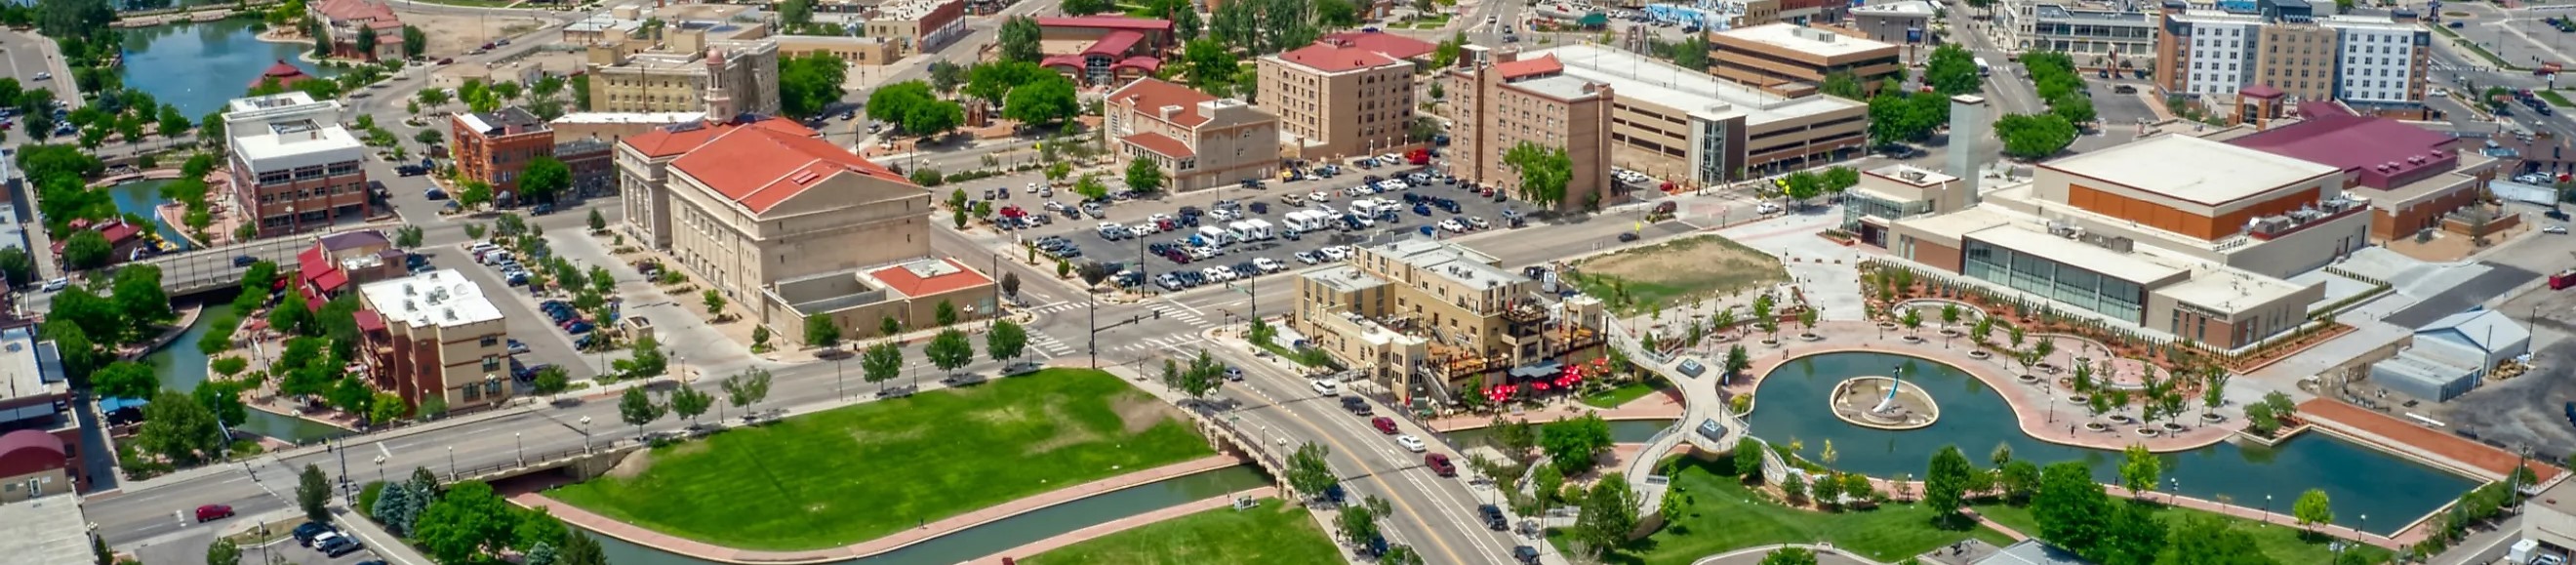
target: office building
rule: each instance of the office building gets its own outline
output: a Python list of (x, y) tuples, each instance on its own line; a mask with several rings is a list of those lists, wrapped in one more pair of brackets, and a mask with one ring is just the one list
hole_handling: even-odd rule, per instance
[(1572, 165), (1563, 200), (1546, 204), (1557, 209), (1570, 209), (1615, 197), (1610, 183), (1612, 106), (1619, 98), (1612, 86), (1567, 74), (1568, 67), (1554, 54), (1525, 55), (1509, 50), (1487, 54), (1480, 49), (1448, 72), (1453, 124), (1449, 172), (1470, 183), (1498, 187), (1507, 192), (1517, 192), (1522, 179), (1517, 168), (1506, 162), (1507, 153), (1523, 145), (1565, 152)]
[(1220, 98), (1156, 79), (1144, 78), (1129, 83), (1105, 96), (1103, 123), (1108, 136), (1118, 139), (1113, 151), (1120, 165), (1139, 159), (1149, 160), (1161, 167), (1167, 178), (1164, 190), (1178, 192), (1235, 185), (1274, 176), (1280, 161), (1279, 119), (1238, 99)]
[(2079, 68), (2132, 70), (2154, 61), (2158, 23), (2154, 13), (2128, 9), (2115, 5), (2078, 3), (2074, 4), (2040, 4), (2032, 7), (2030, 33), (2025, 44), (2031, 50), (2066, 52)]
[(516, 203), (520, 177), (528, 165), (537, 157), (551, 157), (555, 143), (554, 134), (547, 123), (525, 109), (513, 106), (489, 113), (457, 113), (451, 115), (450, 153), (460, 181), (479, 181), (491, 185), (496, 202)]
[(509, 365), (508, 334), (501, 312), (477, 284), (454, 269), (441, 269), (358, 286), (361, 308), (356, 322), (365, 342), (361, 351), (377, 388), (399, 395), (416, 409), (430, 398), (440, 398), (450, 412), (496, 407), (509, 399), (515, 387)]
[[(1738, 179), (1818, 166), (1859, 155), (1867, 145), (1867, 113), (1865, 103), (1823, 95), (1785, 96), (1745, 86), (1625, 51), (1592, 45), (1569, 45), (1541, 52), (1560, 62), (1565, 76), (1605, 85), (1619, 94), (1612, 102), (1612, 119), (1607, 120), (1612, 164), (1686, 186), (1719, 186)], [(1454, 84), (1449, 88), (1454, 105), (1466, 89)]]
[(1514, 384), (1514, 369), (1575, 362), (1599, 355), (1602, 342), (1593, 321), (1603, 319), (1598, 301), (1556, 303), (1540, 289), (1540, 282), (1500, 267), (1498, 259), (1463, 246), (1426, 239), (1408, 239), (1382, 245), (1357, 248), (1357, 255), (1347, 262), (1305, 271), (1296, 280), (1296, 299), (1286, 325), (1310, 344), (1408, 398), (1425, 393), (1448, 399), (1472, 382), (1494, 385)]
[(337, 223), (362, 221), (372, 214), (367, 177), (362, 162), (368, 149), (350, 132), (341, 126), (342, 106), (336, 101), (316, 101), (300, 91), (267, 96), (235, 99), (228, 103), (224, 116), (235, 208), (257, 219), (257, 236), (264, 237), (328, 227)]
[(1286, 157), (1322, 159), (1378, 154), (1409, 143), (1409, 127), (1416, 98), (1413, 73), (1420, 67), (1409, 59), (1420, 55), (1410, 46), (1424, 42), (1384, 34), (1364, 34), (1381, 38), (1373, 48), (1351, 39), (1329, 37), (1303, 48), (1261, 58), (1258, 62), (1258, 107), (1279, 116), (1281, 141)]
[(1853, 28), (1870, 40), (1901, 45), (1915, 45), (1933, 42), (1931, 22), (1941, 8), (1927, 0), (1898, 0), (1852, 7), (1849, 11)]
[(892, 0), (878, 5), (864, 24), (866, 36), (890, 41), (902, 47), (902, 52), (893, 56), (897, 59), (911, 54), (933, 51), (963, 35), (966, 30), (964, 15), (965, 0)]
[(2420, 115), (2432, 48), (2430, 32), (2420, 24), (2357, 16), (2306, 17), (2301, 3), (2298, 10), (2276, 10), (2274, 15), (2201, 9), (2165, 10), (2156, 50), (2157, 83), (2170, 92), (2207, 97), (2229, 97), (2248, 85), (2265, 85), (2291, 95), (2290, 102), (2338, 100), (2372, 115)]
[(1903, 71), (1899, 50), (1892, 44), (1843, 34), (1832, 30), (1779, 23), (1708, 33), (1711, 65), (1708, 72), (1722, 79), (1787, 96), (1812, 95), (1830, 75), (1849, 75), (1869, 92), (1879, 88), (1882, 81)]
[(779, 45), (774, 39), (706, 41), (704, 30), (665, 31), (666, 50), (621, 54), (619, 47), (595, 46), (587, 48), (592, 112), (658, 112), (703, 111), (711, 115), (731, 115), (741, 113), (776, 115), (780, 109), (777, 82)]

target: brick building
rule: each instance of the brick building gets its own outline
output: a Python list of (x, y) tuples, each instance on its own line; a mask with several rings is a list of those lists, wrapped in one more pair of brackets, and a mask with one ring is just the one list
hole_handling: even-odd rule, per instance
[(357, 322), (365, 341), (362, 355), (378, 388), (399, 395), (416, 408), (429, 397), (440, 397), (450, 412), (495, 406), (508, 399), (513, 388), (508, 362), (507, 331), (501, 311), (484, 295), (480, 286), (454, 269), (442, 269), (359, 286), (362, 307)]

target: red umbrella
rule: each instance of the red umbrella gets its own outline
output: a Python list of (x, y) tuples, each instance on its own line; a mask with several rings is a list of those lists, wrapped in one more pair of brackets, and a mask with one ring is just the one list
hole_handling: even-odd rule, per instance
[(1544, 381), (1540, 381), (1531, 383), (1532, 389), (1538, 391), (1544, 391), (1548, 389), (1548, 384)]

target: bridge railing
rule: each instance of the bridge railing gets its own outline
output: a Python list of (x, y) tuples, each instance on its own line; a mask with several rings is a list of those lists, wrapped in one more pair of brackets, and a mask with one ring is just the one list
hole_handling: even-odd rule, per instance
[(537, 453), (523, 459), (515, 457), (509, 460), (472, 467), (451, 467), (448, 479), (451, 483), (469, 477), (480, 477), (510, 470), (539, 467), (562, 460), (612, 450), (625, 443), (625, 440), (610, 440), (607, 444)]

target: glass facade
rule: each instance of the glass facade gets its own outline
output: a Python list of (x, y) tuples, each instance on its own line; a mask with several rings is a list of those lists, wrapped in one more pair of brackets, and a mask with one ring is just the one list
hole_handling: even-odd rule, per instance
[(2142, 324), (2144, 289), (2137, 283), (2107, 276), (2037, 256), (2020, 253), (1972, 239), (1963, 239), (1962, 270), (1966, 275), (2118, 319)]
[(1901, 202), (1880, 198), (1864, 192), (1854, 191), (1846, 191), (1843, 197), (1845, 217), (1842, 223), (1842, 229), (1849, 230), (1858, 229), (1861, 223), (1861, 217), (1874, 216), (1889, 220), (1896, 220), (1931, 212), (1931, 203), (1927, 201)]

